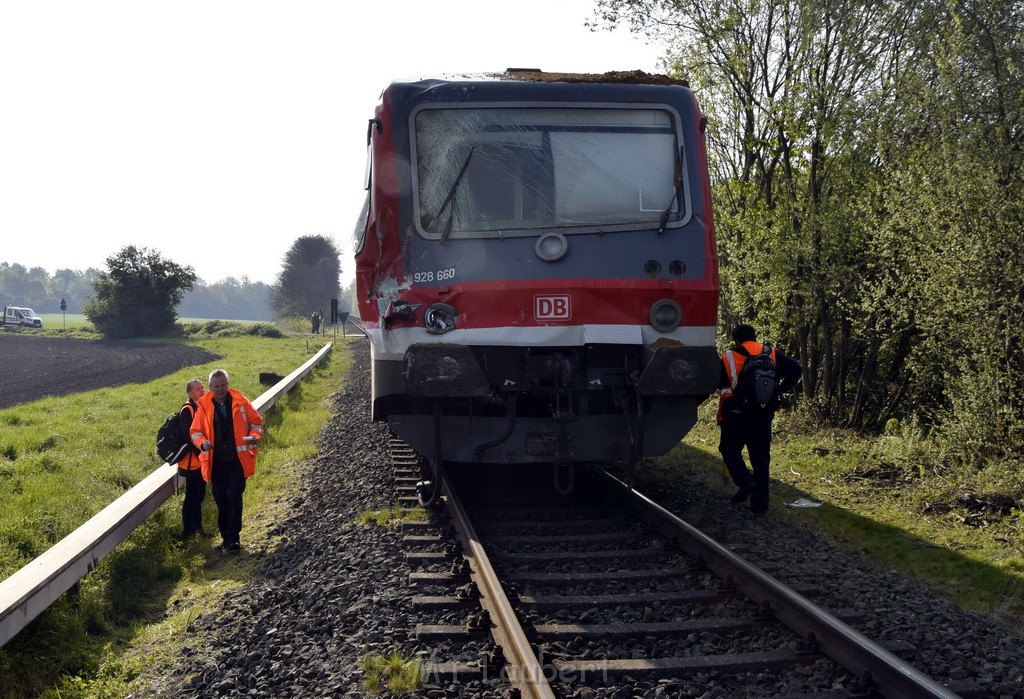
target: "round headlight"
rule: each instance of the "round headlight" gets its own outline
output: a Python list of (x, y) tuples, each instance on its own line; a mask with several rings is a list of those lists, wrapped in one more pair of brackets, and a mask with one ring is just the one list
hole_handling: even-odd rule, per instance
[(424, 314), (423, 319), (425, 328), (429, 333), (436, 334), (440, 334), (445, 333), (455, 328), (457, 322), (458, 312), (453, 306), (443, 303), (436, 303), (428, 307)]
[(560, 233), (545, 233), (538, 238), (535, 245), (535, 251), (538, 257), (545, 261), (550, 262), (556, 261), (562, 258), (566, 254), (568, 245), (565, 236)]
[(678, 303), (671, 299), (663, 299), (654, 303), (651, 308), (649, 314), (651, 325), (657, 330), (664, 333), (670, 332), (676, 329), (680, 324), (682, 320), (682, 313), (681, 308)]

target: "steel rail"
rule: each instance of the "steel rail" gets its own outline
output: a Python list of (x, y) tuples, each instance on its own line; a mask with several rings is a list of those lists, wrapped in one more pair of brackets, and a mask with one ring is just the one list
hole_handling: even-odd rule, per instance
[(675, 539), (686, 553), (701, 560), (715, 573), (724, 579), (731, 578), (736, 587), (755, 603), (767, 602), (774, 616), (806, 639), (813, 637), (825, 654), (858, 677), (869, 677), (883, 697), (894, 699), (955, 698), (959, 696), (809, 601), (801, 595), (727, 549), (702, 532), (610, 474), (595, 466), (594, 471), (628, 494), (632, 506), (647, 521), (670, 540)]
[(482, 605), (491, 615), (498, 627), (491, 631), (512, 666), (507, 671), (511, 684), (520, 690), (521, 696), (538, 699), (554, 699), (555, 695), (549, 684), (543, 667), (533, 650), (482, 545), (446, 474), (442, 474), (441, 485), (443, 497), (458, 536), (467, 552), (473, 580), (482, 594)]
[[(30, 622), (89, 572), (153, 512), (177, 491), (177, 467), (165, 463), (52, 547), (0, 583), (0, 645), (5, 644)], [(308, 361), (273, 386), (251, 403), (262, 415), (324, 359), (332, 348), (332, 344), (327, 344)]]

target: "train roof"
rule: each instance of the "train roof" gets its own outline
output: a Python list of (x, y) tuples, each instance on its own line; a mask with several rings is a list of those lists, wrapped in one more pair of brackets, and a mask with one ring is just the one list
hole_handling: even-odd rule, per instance
[(613, 71), (598, 73), (547, 72), (534, 68), (509, 68), (501, 72), (457, 73), (394, 80), (393, 83), (409, 83), (427, 81), (454, 82), (492, 82), (496, 81), (538, 83), (556, 83), (619, 84), (673, 86), (689, 87), (688, 81), (662, 74), (651, 74), (641, 70)]

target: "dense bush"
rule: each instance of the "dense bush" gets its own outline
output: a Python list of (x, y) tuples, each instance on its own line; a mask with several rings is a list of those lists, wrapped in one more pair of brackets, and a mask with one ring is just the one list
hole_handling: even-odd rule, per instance
[(804, 403), (833, 424), (880, 432), (890, 419), (919, 427), (965, 461), (1012, 456), (1024, 437), (1024, 296), (1020, 282), (1024, 268), (1024, 91), (1024, 41), (1021, 3), (936, 0), (910, 4), (868, 0), (840, 4), (816, 0), (769, 0), (757, 3), (714, 0), (598, 0), (602, 18), (663, 38), (675, 33), (672, 72), (691, 81), (705, 116), (721, 267), (723, 344), (729, 327), (739, 322), (754, 323), (764, 337), (800, 359), (804, 366)]
[(186, 336), (193, 339), (201, 339), (213, 337), (228, 337), (251, 336), (274, 338), (280, 338), (285, 337), (285, 333), (270, 323), (245, 323), (217, 320), (212, 320), (200, 323), (186, 323), (181, 325), (182, 332)]
[(177, 318), (176, 309), (184, 294), (197, 281), (192, 267), (184, 267), (164, 259), (155, 251), (128, 246), (107, 259), (108, 271), (100, 274), (93, 283), (95, 291), (91, 301), (83, 307), (82, 311), (100, 333), (109, 338), (146, 337), (177, 333)]

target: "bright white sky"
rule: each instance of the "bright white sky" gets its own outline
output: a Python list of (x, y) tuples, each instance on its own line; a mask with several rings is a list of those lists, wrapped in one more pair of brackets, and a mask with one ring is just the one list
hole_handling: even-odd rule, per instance
[(663, 50), (624, 30), (592, 32), (583, 25), (594, 14), (595, 0), (395, 0), (389, 1), (267, 0), (0, 0), (0, 261), (48, 269), (106, 269), (105, 259), (128, 244), (159, 250), (163, 257), (193, 268), (208, 284), (231, 277), (274, 283), (284, 254), (299, 235), (321, 234), (333, 237), (342, 253), (343, 281), (352, 279), (351, 234), (362, 202), (366, 126), (382, 90), (392, 79), (471, 71), (498, 71), (514, 66), (573, 73), (639, 69), (658, 73)]

